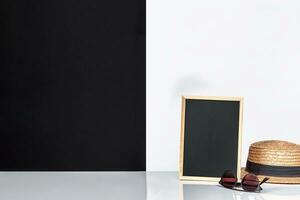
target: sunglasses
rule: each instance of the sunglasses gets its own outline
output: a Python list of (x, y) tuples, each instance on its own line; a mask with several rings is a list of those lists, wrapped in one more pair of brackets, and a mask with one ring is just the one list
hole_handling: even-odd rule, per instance
[(228, 170), (223, 173), (223, 174), (220, 181), (219, 182), (223, 187), (236, 190), (239, 190), (240, 186), (243, 190), (250, 192), (260, 192), (262, 189), (260, 185), (261, 185), (268, 180), (270, 179), (266, 177), (260, 183), (258, 177), (254, 174), (250, 173), (244, 176), (240, 184), (234, 174), (231, 170)]

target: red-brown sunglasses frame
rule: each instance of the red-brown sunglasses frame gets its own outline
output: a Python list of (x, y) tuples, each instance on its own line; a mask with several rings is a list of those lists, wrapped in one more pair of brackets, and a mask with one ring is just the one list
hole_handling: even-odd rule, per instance
[(219, 184), (226, 188), (240, 191), (242, 189), (238, 189), (241, 188), (245, 191), (250, 192), (259, 192), (262, 190), (261, 185), (266, 182), (270, 178), (266, 177), (262, 180), (264, 181), (259, 182), (259, 180), (255, 174), (250, 173), (245, 175), (240, 183), (237, 179), (231, 170), (226, 170), (223, 174), (219, 182)]

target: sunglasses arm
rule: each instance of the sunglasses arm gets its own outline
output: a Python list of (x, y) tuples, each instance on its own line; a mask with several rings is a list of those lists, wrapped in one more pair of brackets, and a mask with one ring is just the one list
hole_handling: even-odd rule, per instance
[(259, 186), (258, 190), (260, 191), (263, 190), (261, 186), (260, 185), (261, 185), (270, 179), (266, 177), (267, 178), (262, 179), (264, 180), (260, 182), (262, 183), (259, 184)]
[(258, 185), (261, 185), (270, 179), (267, 177), (266, 176), (263, 180), (264, 181), (260, 181), (262, 182)]

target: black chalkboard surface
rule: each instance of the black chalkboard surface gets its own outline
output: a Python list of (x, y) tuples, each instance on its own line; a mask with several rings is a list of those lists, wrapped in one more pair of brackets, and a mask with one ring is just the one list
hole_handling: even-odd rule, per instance
[(232, 170), (239, 178), (240, 166), (240, 154), (241, 142), (242, 120), (242, 105), (243, 99), (239, 97), (182, 97), (182, 121), (181, 136), (180, 171), (180, 179), (187, 180), (213, 180), (217, 181), (225, 170)]

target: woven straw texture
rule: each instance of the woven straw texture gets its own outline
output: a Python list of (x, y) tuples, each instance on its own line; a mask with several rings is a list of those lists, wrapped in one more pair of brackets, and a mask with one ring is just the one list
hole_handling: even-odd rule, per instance
[(282, 141), (273, 140), (269, 140), (267, 141), (263, 141), (255, 143), (252, 144), (249, 149), (248, 160), (255, 163), (267, 165), (280, 166), (300, 166), (300, 145), (295, 144), (293, 143)]
[[(284, 141), (272, 140), (268, 140), (266, 141), (262, 141), (251, 144), (249, 149), (248, 160), (254, 163), (265, 165), (278, 166), (300, 166), (300, 145)], [(271, 183), (275, 183), (300, 184), (300, 177), (282, 177), (268, 176), (270, 179), (266, 182)], [(241, 173), (241, 178), (245, 175), (250, 172), (245, 171), (245, 168), (242, 168)], [(262, 180), (265, 176), (258, 175), (258, 179)]]

